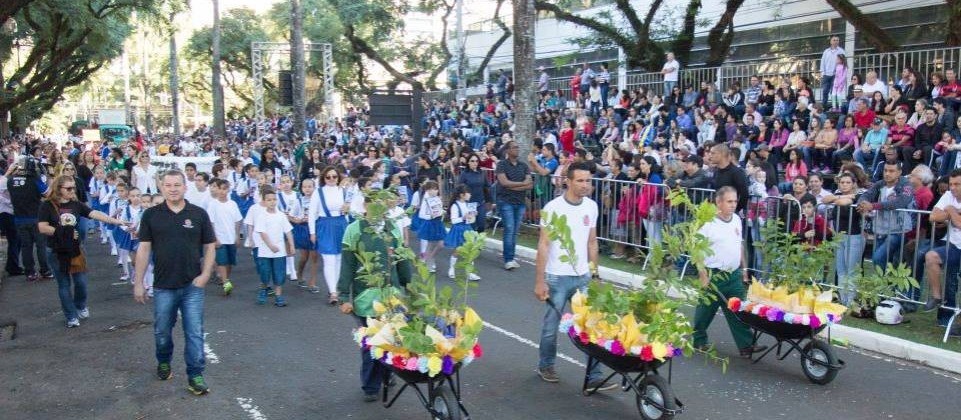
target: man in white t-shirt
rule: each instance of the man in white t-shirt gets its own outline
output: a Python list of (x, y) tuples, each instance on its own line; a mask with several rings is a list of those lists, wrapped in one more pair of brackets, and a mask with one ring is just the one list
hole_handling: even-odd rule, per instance
[[(961, 169), (954, 169), (949, 176), (949, 191), (942, 196), (935, 205), (930, 216), (930, 221), (934, 223), (945, 222), (948, 226), (947, 244), (930, 250), (925, 255), (925, 261), (924, 268), (927, 272), (930, 297), (924, 308), (925, 312), (938, 309), (938, 324), (945, 327), (953, 314), (951, 310), (940, 309), (942, 303), (947, 307), (955, 307), (959, 268), (961, 268)], [(956, 336), (961, 335), (961, 328), (956, 323), (950, 334)], [(942, 289), (942, 278), (947, 278), (946, 290)], [(918, 274), (918, 281), (923, 280), (925, 274), (922, 272)], [(942, 271), (946, 272), (946, 277), (942, 277)]]
[(185, 199), (189, 202), (202, 208), (206, 208), (209, 201), (211, 201), (211, 193), (208, 188), (208, 183), (210, 179), (210, 175), (206, 173), (197, 173), (194, 177), (192, 184), (194, 185), (194, 189), (188, 189), (185, 195)]
[(749, 279), (743, 250), (742, 221), (735, 212), (738, 204), (738, 195), (734, 187), (724, 186), (717, 190), (715, 197), (718, 212), (715, 219), (701, 227), (699, 233), (705, 236), (709, 241), (714, 254), (705, 259), (706, 270), (698, 271), (702, 287), (708, 288), (711, 283), (714, 287), (707, 292), (715, 295), (709, 304), (701, 303), (695, 308), (693, 344), (698, 349), (705, 350), (709, 348), (707, 330), (714, 318), (718, 308), (722, 308), (735, 342), (742, 357), (750, 357), (753, 353), (765, 350), (767, 346), (758, 346), (753, 343), (753, 335), (749, 327), (738, 320), (734, 313), (724, 308), (728, 297), (745, 298), (746, 290), (743, 282)]
[[(537, 298), (548, 303), (540, 340), (540, 358), (537, 372), (544, 381), (555, 383), (559, 381), (554, 366), (556, 356), (557, 336), (561, 313), (577, 290), (585, 291), (592, 275), (596, 275), (598, 255), (598, 244), (595, 230), (599, 210), (596, 202), (588, 198), (592, 191), (590, 165), (584, 162), (570, 164), (566, 174), (568, 187), (563, 195), (552, 200), (544, 206), (536, 260), (534, 293)], [(554, 216), (565, 216), (575, 248), (575, 263), (563, 262), (559, 259), (566, 254), (558, 241), (552, 241), (545, 227)], [(589, 374), (587, 389), (603, 390), (617, 388), (617, 383), (605, 384), (600, 367), (595, 364)]]
[(230, 278), (232, 267), (237, 265), (237, 251), (236, 242), (239, 235), (240, 225), (243, 219), (236, 203), (229, 198), (230, 184), (224, 179), (215, 179), (211, 184), (210, 189), (211, 197), (204, 207), (212, 223), (217, 241), (216, 254), (217, 275), (223, 287), (224, 294), (229, 295), (233, 288)]
[(675, 60), (675, 56), (671, 51), (666, 54), (666, 61), (660, 73), (664, 76), (664, 96), (670, 95), (673, 89), (677, 84), (679, 77), (680, 66), (679, 62)]

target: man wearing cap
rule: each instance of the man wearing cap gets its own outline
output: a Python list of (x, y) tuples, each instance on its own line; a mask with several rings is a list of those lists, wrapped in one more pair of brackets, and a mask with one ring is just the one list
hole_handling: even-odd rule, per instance
[(870, 130), (865, 133), (859, 149), (854, 151), (854, 159), (867, 171), (875, 167), (880, 154), (880, 150), (887, 140), (888, 132), (881, 119), (876, 117), (872, 122)]
[(864, 97), (863, 88), (861, 85), (854, 85), (852, 88), (852, 97), (847, 105), (846, 109), (849, 114), (854, 112), (857, 108), (857, 102), (863, 98), (868, 99)]
[(537, 70), (541, 72), (538, 81), (538, 92), (541, 97), (545, 96), (549, 90), (548, 86), (549, 78), (544, 66), (539, 66)]

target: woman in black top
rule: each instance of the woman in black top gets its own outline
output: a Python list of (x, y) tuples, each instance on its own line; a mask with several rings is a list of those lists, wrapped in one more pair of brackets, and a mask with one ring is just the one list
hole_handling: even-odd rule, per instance
[(311, 148), (303, 159), (300, 169), (299, 177), (302, 182), (302, 180), (315, 177), (314, 170), (315, 165), (319, 163), (323, 163), (323, 158), (320, 149), (316, 148)]
[(274, 149), (270, 147), (265, 147), (261, 153), (261, 160), (259, 165), (259, 169), (261, 172), (270, 171), (275, 172), (275, 178), (280, 179), (276, 175), (282, 174), (284, 169), (282, 164), (277, 159), (276, 153)]
[(490, 201), (487, 181), (487, 177), (480, 168), (480, 159), (476, 154), (470, 153), (467, 158), (467, 162), (466, 166), (460, 173), (456, 184), (462, 184), (467, 186), (471, 194), (470, 203), (475, 203), (477, 207), (477, 213), (473, 227), (476, 232), (483, 232), (486, 227), (486, 203)]
[(851, 282), (861, 264), (866, 241), (862, 233), (862, 224), (861, 215), (857, 208), (857, 203), (862, 191), (857, 184), (857, 180), (853, 174), (846, 172), (838, 176), (836, 180), (839, 189), (835, 193), (824, 198), (823, 203), (829, 205), (833, 205), (830, 223), (834, 232), (846, 234), (839, 244), (836, 254), (836, 270), (838, 277), (839, 296), (842, 304), (848, 305), (854, 297), (855, 291)]
[(67, 329), (80, 326), (79, 320), (90, 316), (86, 304), (86, 268), (73, 263), (79, 257), (83, 257), (80, 238), (86, 232), (78, 231), (80, 218), (88, 218), (115, 225), (123, 225), (122, 221), (108, 216), (100, 211), (92, 210), (84, 203), (77, 200), (78, 185), (74, 176), (68, 173), (55, 178), (50, 187), (48, 199), (41, 203), (38, 222), (38, 232), (51, 238), (47, 242), (48, 261), (56, 262), (50, 265), (58, 283), (59, 295), (63, 312), (66, 318)]

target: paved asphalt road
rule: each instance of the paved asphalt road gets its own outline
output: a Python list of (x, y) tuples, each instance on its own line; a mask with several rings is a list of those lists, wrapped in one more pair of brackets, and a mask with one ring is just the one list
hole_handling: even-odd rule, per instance
[[(213, 391), (206, 397), (195, 397), (186, 392), (181, 335), (175, 340), (174, 379), (164, 382), (155, 379), (151, 307), (135, 304), (129, 286), (116, 286), (118, 270), (102, 245), (90, 247), (90, 318), (78, 329), (65, 329), (53, 280), (28, 285), (21, 276), (8, 280), (0, 292), (0, 318), (16, 318), (21, 326), (17, 340), (0, 343), (0, 419), (416, 419), (429, 417), (413, 393), (407, 393), (390, 409), (362, 401), (358, 380), (359, 356), (351, 337), (353, 321), (325, 303), (322, 295), (311, 295), (295, 288), (289, 295), (289, 307), (257, 306), (254, 301), (257, 282), (250, 258), (243, 255), (233, 297), (225, 298), (209, 287), (206, 306), (207, 358), (206, 378)], [(770, 357), (755, 365), (737, 358), (728, 330), (719, 315), (710, 332), (722, 355), (732, 356), (727, 373), (698, 357), (682, 360), (674, 365), (673, 388), (686, 407), (680, 418), (699, 419), (956, 419), (961, 417), (961, 378), (924, 367), (846, 349), (836, 349), (848, 366), (826, 387), (807, 382), (796, 355), (779, 362)], [(510, 273), (501, 270), (498, 254), (485, 253), (476, 263), (483, 279), (471, 303), (485, 320), (500, 329), (487, 328), (482, 335), (485, 356), (463, 370), (463, 400), (474, 419), (567, 419), (638, 418), (633, 396), (616, 390), (589, 397), (579, 395), (583, 368), (568, 360), (558, 359), (559, 385), (542, 382), (534, 373), (538, 353), (526, 339), (537, 343), (544, 307), (532, 298), (533, 268), (529, 263)], [(580, 363), (585, 359), (563, 336), (559, 350)]]

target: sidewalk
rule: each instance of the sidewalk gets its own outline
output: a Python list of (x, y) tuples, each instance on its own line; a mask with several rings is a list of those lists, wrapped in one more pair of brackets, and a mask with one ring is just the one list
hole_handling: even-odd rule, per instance
[[(832, 341), (846, 342), (850, 345), (861, 349), (913, 362), (930, 367), (961, 374), (961, 353), (946, 350), (883, 334), (838, 324), (822, 332), (821, 336), (826, 336), (829, 330)], [(602, 265), (599, 269), (600, 277), (605, 280), (628, 287), (636, 287), (643, 282), (644, 276), (610, 268)], [(534, 261), (536, 254), (536, 250), (526, 246), (516, 245), (516, 255), (520, 258)], [(487, 248), (492, 251), (500, 252), (502, 248), (502, 241), (495, 239), (487, 238)]]

